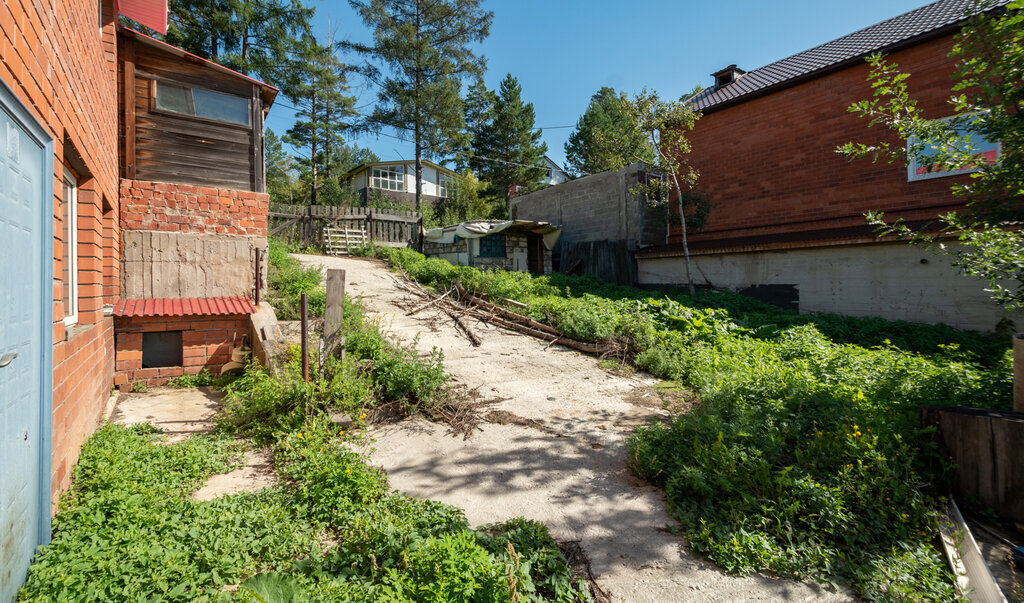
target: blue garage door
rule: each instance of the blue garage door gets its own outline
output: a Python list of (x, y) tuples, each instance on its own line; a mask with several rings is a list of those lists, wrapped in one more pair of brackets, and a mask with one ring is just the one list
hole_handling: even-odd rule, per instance
[(12, 600), (22, 582), (37, 546), (49, 541), (50, 457), (52, 350), (50, 327), (52, 288), (52, 142), (6, 88), (0, 83), (0, 544), (0, 603)]

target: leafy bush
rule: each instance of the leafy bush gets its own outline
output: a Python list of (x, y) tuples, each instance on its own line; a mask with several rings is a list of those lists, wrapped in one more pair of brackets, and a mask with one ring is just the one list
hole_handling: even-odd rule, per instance
[(300, 262), (289, 255), (290, 250), (287, 245), (271, 236), (268, 240), (268, 301), (274, 306), (278, 318), (284, 320), (295, 320), (300, 318), (300, 300), (303, 293), (307, 294), (307, 308), (309, 316), (319, 317), (324, 315), (326, 294), (322, 287), (323, 273), (319, 267), (303, 267)]

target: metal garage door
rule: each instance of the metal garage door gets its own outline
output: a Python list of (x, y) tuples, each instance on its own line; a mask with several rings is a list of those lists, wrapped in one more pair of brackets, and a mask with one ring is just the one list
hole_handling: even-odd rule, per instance
[(37, 546), (49, 540), (50, 454), (52, 355), (50, 327), (52, 287), (52, 142), (4, 85), (0, 84), (0, 534), (0, 603), (10, 601), (21, 584)]

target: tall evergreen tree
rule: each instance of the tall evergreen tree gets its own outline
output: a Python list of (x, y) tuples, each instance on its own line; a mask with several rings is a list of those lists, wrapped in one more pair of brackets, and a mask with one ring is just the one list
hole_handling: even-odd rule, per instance
[(283, 80), (283, 72), (289, 64), (289, 57), (296, 50), (295, 45), (311, 31), (310, 24), (315, 11), (298, 0), (171, 0), (169, 4), (169, 24), (165, 40), (188, 51), (271, 83), (278, 84)]
[(372, 32), (374, 41), (372, 45), (350, 43), (346, 45), (388, 70), (384, 76), (377, 66), (367, 67), (366, 74), (379, 86), (377, 107), (366, 123), (370, 129), (390, 128), (413, 137), (416, 177), (416, 209), (421, 209), (422, 185), (422, 159), (448, 154), (463, 146), (464, 128), (460, 92), (463, 79), (481, 76), (486, 62), (474, 52), (470, 45), (483, 41), (489, 33), (493, 13), (480, 9), (480, 0), (349, 0)]
[(265, 166), (266, 172), (266, 191), (270, 196), (273, 203), (292, 203), (297, 183), (294, 174), (294, 158), (284, 150), (281, 139), (268, 127), (265, 132), (264, 143)]
[(564, 146), (569, 169), (576, 174), (582, 175), (620, 168), (642, 156), (653, 154), (645, 137), (637, 129), (628, 110), (629, 100), (625, 93), (603, 86), (598, 92), (593, 95), (584, 114), (577, 122), (576, 128)]
[(522, 99), (522, 89), (516, 78), (509, 74), (502, 81), (496, 98), (491, 122), (484, 126), (480, 140), (475, 146), (477, 153), (472, 162), (482, 178), (487, 181), (504, 197), (506, 211), (515, 186), (532, 186), (544, 175), (543, 159), (548, 147), (541, 141), (542, 131), (535, 128), (535, 113), (532, 103), (525, 103)]
[(347, 88), (347, 81), (344, 67), (338, 59), (334, 48), (320, 44), (310, 34), (303, 39), (290, 73), (290, 78), (285, 88), (285, 93), (296, 106), (296, 122), (287, 132), (284, 140), (303, 152), (296, 160), (302, 171), (302, 175), (309, 188), (311, 204), (318, 204), (318, 190), (324, 179), (333, 177), (334, 156), (344, 144), (342, 134), (346, 127), (342, 120), (355, 114), (354, 106), (355, 98), (344, 93)]
[(477, 171), (479, 167), (472, 159), (477, 154), (486, 129), (492, 123), (497, 96), (493, 91), (487, 89), (482, 78), (478, 78), (468, 89), (464, 102), (464, 120), (466, 128), (466, 139), (463, 147), (457, 155), (456, 160), (459, 171), (473, 170)]

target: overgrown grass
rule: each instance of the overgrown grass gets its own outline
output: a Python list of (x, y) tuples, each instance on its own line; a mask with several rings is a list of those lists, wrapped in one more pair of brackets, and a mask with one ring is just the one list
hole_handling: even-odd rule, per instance
[(679, 293), (653, 293), (605, 283), (593, 278), (482, 271), (427, 258), (410, 250), (372, 249), (422, 283), (444, 289), (457, 279), (499, 303), (506, 296), (528, 304), (527, 313), (579, 339), (628, 338), (637, 351), (634, 365), (657, 376), (684, 382), (698, 391), (704, 402), (690, 413), (638, 429), (628, 443), (630, 465), (637, 474), (665, 489), (671, 513), (682, 522), (691, 548), (731, 572), (767, 571), (788, 576), (847, 582), (866, 598), (888, 600), (947, 600), (955, 597), (950, 576), (933, 545), (936, 507), (948, 472), (935, 450), (932, 431), (918, 427), (921, 404), (957, 404), (1007, 409), (1011, 400), (1009, 337), (961, 331), (945, 326), (826, 315), (799, 315), (732, 294), (704, 292), (693, 298)]
[(86, 442), (74, 474), (74, 486), (56, 519), (53, 541), (41, 550), (18, 597), (24, 601), (97, 601), (126, 600), (199, 601), (222, 600), (359, 601), (506, 601), (515, 591), (525, 600), (585, 601), (580, 585), (574, 584), (559, 552), (543, 525), (520, 519), (479, 530), (471, 529), (460, 510), (438, 502), (417, 500), (391, 491), (383, 474), (369, 465), (361, 453), (363, 437), (340, 437), (329, 422), (314, 419), (303, 430), (285, 434), (276, 444), (275, 462), (286, 485), (204, 502), (193, 501), (188, 496), (207, 476), (230, 469), (240, 449), (234, 439), (197, 435), (182, 443), (167, 445), (156, 442), (157, 430), (148, 426), (105, 426)]
[(320, 317), (324, 314), (326, 298), (325, 292), (321, 284), (324, 275), (319, 268), (314, 267), (304, 268), (299, 261), (288, 255), (292, 251), (285, 243), (271, 236), (268, 240), (268, 300), (275, 309), (276, 317), (282, 320), (296, 320), (300, 318), (300, 295), (306, 292), (309, 316)]
[[(53, 542), (41, 551), (19, 596), (26, 601), (188, 600), (375, 601), (588, 601), (586, 586), (574, 580), (559, 549), (542, 524), (522, 519), (471, 529), (461, 510), (438, 502), (413, 499), (390, 490), (385, 474), (370, 465), (364, 453), (373, 440), (361, 428), (366, 412), (390, 403), (412, 414), (441, 401), (447, 381), (439, 353), (421, 359), (412, 349), (389, 342), (374, 323), (366, 320), (358, 300), (347, 300), (343, 329), (347, 340), (346, 361), (330, 358), (308, 383), (301, 379), (297, 353), (276, 377), (254, 364), (229, 385), (217, 435), (197, 436), (177, 445), (157, 443), (158, 431), (147, 425), (132, 427), (106, 426), (86, 442), (74, 471), (73, 486), (56, 518)], [(247, 436), (274, 449), (274, 463), (283, 485), (199, 503), (188, 496), (209, 476), (234, 467), (244, 445), (231, 436)], [(332, 413), (347, 413), (355, 422), (342, 429), (332, 419)]]

